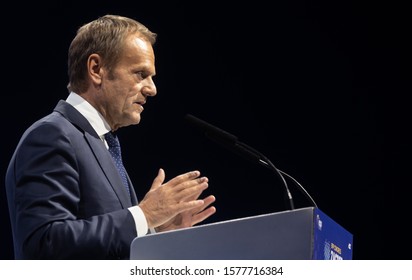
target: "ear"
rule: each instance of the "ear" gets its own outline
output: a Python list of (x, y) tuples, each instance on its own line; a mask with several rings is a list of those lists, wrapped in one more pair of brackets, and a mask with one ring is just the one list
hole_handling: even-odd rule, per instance
[(88, 74), (91, 80), (91, 82), (95, 85), (99, 85), (101, 84), (103, 71), (102, 66), (102, 60), (99, 54), (91, 54), (88, 59), (87, 64)]

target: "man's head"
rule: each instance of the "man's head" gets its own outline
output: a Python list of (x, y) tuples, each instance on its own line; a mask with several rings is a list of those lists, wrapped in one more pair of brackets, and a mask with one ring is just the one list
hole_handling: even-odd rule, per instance
[(90, 103), (102, 114), (113, 130), (123, 126), (139, 123), (141, 112), (148, 96), (156, 96), (156, 88), (152, 78), (155, 74), (155, 58), (153, 48), (156, 38), (156, 34), (152, 32), (143, 25), (132, 19), (114, 15), (106, 15), (79, 28), (76, 36), (70, 45), (68, 57), (69, 90), (78, 93)]

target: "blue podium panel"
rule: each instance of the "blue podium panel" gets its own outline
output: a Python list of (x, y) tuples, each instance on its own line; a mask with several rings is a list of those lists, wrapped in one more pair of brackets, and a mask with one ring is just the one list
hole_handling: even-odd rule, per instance
[[(303, 260), (314, 259), (337, 258), (335, 254), (326, 255), (325, 244), (329, 244), (334, 251), (341, 252), (343, 247), (341, 239), (347, 242), (349, 237), (341, 238), (341, 234), (348, 234), (345, 230), (336, 224), (328, 217), (315, 207), (304, 208), (219, 222), (161, 233), (157, 233), (135, 238), (131, 245), (130, 259), (158, 259), (169, 260), (173, 259), (180, 260), (186, 259), (195, 260), (230, 260), (249, 259), (258, 260), (270, 259)], [(345, 259), (349, 257), (345, 255), (338, 255)], [(322, 227), (318, 228), (321, 223)]]
[(314, 208), (314, 242), (313, 259), (322, 260), (322, 259), (327, 260), (352, 260), (353, 235), (338, 224), (334, 221), (327, 215), (317, 208)]

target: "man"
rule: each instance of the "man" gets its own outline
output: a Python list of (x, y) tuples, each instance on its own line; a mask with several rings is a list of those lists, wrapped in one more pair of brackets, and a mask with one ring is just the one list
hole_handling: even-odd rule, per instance
[(182, 174), (166, 182), (164, 169), (160, 169), (149, 191), (140, 202), (137, 201), (133, 186), (126, 172), (118, 169), (123, 168), (120, 157), (112, 158), (111, 144), (116, 142), (115, 131), (121, 127), (139, 124), (147, 99), (157, 94), (153, 78), (155, 74), (155, 57), (153, 47), (157, 35), (138, 22), (129, 18), (113, 15), (106, 15), (80, 27), (70, 46), (68, 54), (69, 97), (59, 102), (52, 113), (34, 123), (23, 135), (11, 159), (6, 176), (6, 190), (11, 221), (16, 259), (128, 259), (130, 244), (135, 237), (149, 233), (193, 226), (214, 214), (216, 210), (211, 204), (216, 200), (212, 195), (202, 199), (198, 198), (208, 186), (208, 178), (200, 176), (200, 172), (196, 170)]

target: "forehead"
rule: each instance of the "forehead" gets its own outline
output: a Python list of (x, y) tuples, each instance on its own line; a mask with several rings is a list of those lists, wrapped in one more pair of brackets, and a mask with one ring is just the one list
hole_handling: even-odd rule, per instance
[(122, 55), (120, 60), (127, 61), (130, 63), (144, 63), (144, 64), (148, 63), (154, 64), (154, 59), (155, 59), (153, 47), (152, 47), (151, 43), (140, 36), (136, 34), (134, 35), (130, 35), (126, 40)]

